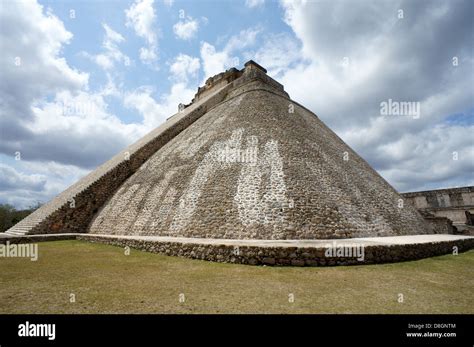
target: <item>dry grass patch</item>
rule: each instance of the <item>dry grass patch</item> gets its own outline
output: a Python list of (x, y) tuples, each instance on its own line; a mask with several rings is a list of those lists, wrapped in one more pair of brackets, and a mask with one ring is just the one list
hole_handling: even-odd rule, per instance
[[(166, 256), (131, 250), (131, 254), (127, 256), (122, 248), (79, 241), (59, 241), (39, 243), (39, 261), (33, 262), (28, 259), (0, 258), (0, 313), (470, 313), (474, 313), (474, 250), (455, 256), (449, 255), (416, 261), (400, 263), (364, 266), (306, 268), (284, 267), (264, 267), (224, 264)], [(70, 293), (75, 294), (76, 302), (70, 303)], [(178, 302), (181, 292), (185, 297), (185, 303)], [(397, 302), (400, 292), (404, 297), (404, 303)], [(290, 294), (294, 295), (294, 302), (289, 302)]]

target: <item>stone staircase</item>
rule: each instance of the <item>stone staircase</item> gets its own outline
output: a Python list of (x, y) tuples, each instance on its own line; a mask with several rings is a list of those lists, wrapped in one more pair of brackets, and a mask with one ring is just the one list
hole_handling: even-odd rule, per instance
[(72, 198), (73, 198), (88, 188), (92, 184), (97, 181), (100, 177), (92, 177), (97, 175), (89, 174), (70, 187), (65, 191), (29, 215), (6, 231), (5, 232), (6, 235), (11, 235), (20, 236), (33, 233), (35, 227), (48, 218), (52, 214), (59, 209), (70, 202)]
[(47, 203), (42, 206), (6, 231), (5, 234), (19, 236), (29, 234), (34, 234), (34, 228), (47, 219), (47, 218), (67, 204), (69, 204), (80, 194), (85, 191), (102, 177), (106, 174), (125, 161), (126, 155), (124, 154), (130, 155), (143, 145), (145, 139), (149, 140), (150, 135), (154, 134), (157, 128), (141, 140), (128, 147), (109, 160), (71, 186)]
[[(223, 86), (219, 86), (209, 94), (201, 97), (183, 110), (170, 117), (167, 121), (122, 151), (71, 186), (63, 192), (6, 231), (4, 235), (19, 236), (30, 234), (44, 234), (46, 229), (48, 229), (46, 233), (62, 233), (71, 231), (61, 229), (56, 231), (41, 227), (41, 223), (47, 223), (51, 216), (56, 212), (69, 204), (77, 197), (91, 189), (91, 186), (104, 183), (99, 181), (114, 170), (120, 166), (127, 165), (127, 161), (134, 156), (138, 157), (143, 164), (148, 158), (142, 155), (141, 150), (154, 141), (162, 135), (166, 137), (165, 132), (174, 127), (179, 127), (179, 122), (185, 119), (198, 118), (210, 108), (221, 102), (225, 97), (232, 86), (233, 79), (229, 83)], [(168, 141), (172, 140), (172, 137), (166, 140)]]
[(20, 236), (26, 235), (27, 233), (31, 231), (32, 228), (42, 221), (42, 219), (38, 217), (34, 217), (36, 218), (31, 218), (31, 219), (22, 223), (18, 223), (14, 226), (5, 232), (5, 234), (9, 235)]
[(158, 136), (163, 131), (162, 126), (160, 126), (138, 141), (131, 145), (108, 161), (84, 177), (47, 203), (29, 215), (6, 231), (5, 234), (19, 236), (29, 234), (35, 234), (34, 229), (41, 223), (54, 213), (66, 205), (71, 203), (78, 195), (88, 190), (94, 184), (98, 182), (101, 178), (119, 165), (123, 163), (138, 150), (147, 143)]

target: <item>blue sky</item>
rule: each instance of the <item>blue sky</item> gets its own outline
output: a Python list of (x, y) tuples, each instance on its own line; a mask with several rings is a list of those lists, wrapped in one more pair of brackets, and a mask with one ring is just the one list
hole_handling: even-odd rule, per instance
[[(108, 1), (7, 1), (0, 6), (1, 83), (0, 88), (0, 202), (26, 207), (38, 201), (45, 202), (175, 113), (180, 102), (189, 103), (200, 85), (209, 77), (233, 66), (241, 68), (247, 60), (253, 59), (268, 69), (270, 75), (282, 83), (292, 98), (312, 110), (398, 190), (409, 191), (473, 185), (474, 158), (473, 25), (471, 15), (474, 10), (473, 1), (375, 1), (371, 0), (339, 1), (267, 1), (263, 0), (221, 1), (164, 1), (158, 0)], [(421, 112), (420, 118), (381, 115), (380, 103), (389, 100), (419, 103)]]
[[(49, 7), (56, 16), (63, 21), (66, 27), (75, 36), (70, 44), (64, 46), (64, 56), (70, 65), (82, 71), (90, 73), (89, 86), (92, 90), (100, 89), (107, 81), (107, 77), (102, 68), (85, 57), (81, 52), (100, 53), (104, 34), (103, 24), (106, 24), (125, 38), (119, 45), (120, 50), (130, 58), (130, 66), (122, 66), (114, 71), (118, 80), (130, 90), (145, 85), (154, 86), (153, 96), (157, 98), (169, 91), (172, 82), (169, 79), (169, 65), (178, 54), (185, 54), (191, 56), (198, 56), (202, 42), (209, 42), (218, 50), (223, 48), (231, 36), (243, 30), (250, 28), (256, 31), (285, 33), (292, 34), (291, 29), (283, 20), (283, 10), (278, 2), (270, 1), (265, 4), (251, 8), (238, 1), (173, 1), (171, 6), (163, 2), (153, 2), (156, 18), (154, 28), (158, 37), (159, 45), (157, 50), (158, 60), (151, 66), (141, 64), (139, 56), (139, 49), (144, 43), (143, 39), (138, 38), (132, 28), (127, 27), (125, 10), (134, 3), (130, 1), (92, 1), (88, 2), (60, 1), (40, 1), (45, 7)], [(190, 39), (181, 39), (173, 32), (173, 27), (176, 23), (189, 21), (198, 22), (198, 29)], [(190, 82), (190, 86), (197, 88), (206, 77), (202, 68)], [(129, 112), (116, 105), (115, 109), (122, 120), (134, 121)], [(241, 67), (245, 61), (242, 52), (237, 51), (234, 56)], [(222, 15), (222, 3), (233, 15)], [(75, 11), (75, 19), (70, 18), (70, 10)], [(259, 43), (255, 41), (249, 48), (256, 47)], [(116, 102), (111, 97), (110, 102)]]

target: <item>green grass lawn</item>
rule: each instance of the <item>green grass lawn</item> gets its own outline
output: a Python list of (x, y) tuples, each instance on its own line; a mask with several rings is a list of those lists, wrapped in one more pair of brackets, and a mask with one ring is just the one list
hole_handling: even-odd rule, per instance
[[(403, 263), (361, 266), (305, 268), (287, 267), (270, 267), (224, 264), (166, 256), (131, 250), (130, 255), (125, 255), (123, 248), (77, 241), (39, 242), (39, 259), (35, 262), (25, 258), (0, 258), (0, 313), (470, 313), (474, 313), (474, 251)], [(70, 303), (70, 293), (75, 295), (76, 302)], [(404, 302), (398, 303), (399, 294), (403, 294)], [(184, 302), (179, 302), (180, 294), (184, 294)], [(295, 301), (290, 303), (291, 294)]]

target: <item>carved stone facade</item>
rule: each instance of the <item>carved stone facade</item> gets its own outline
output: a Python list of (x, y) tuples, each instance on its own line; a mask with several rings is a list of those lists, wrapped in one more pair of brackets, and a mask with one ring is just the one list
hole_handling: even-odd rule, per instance
[(456, 225), (471, 225), (472, 221), (470, 215), (474, 213), (474, 186), (468, 186), (466, 187), (415, 192), (403, 193), (401, 195), (414, 206), (423, 213), (428, 213), (437, 217), (444, 217), (449, 219)]

